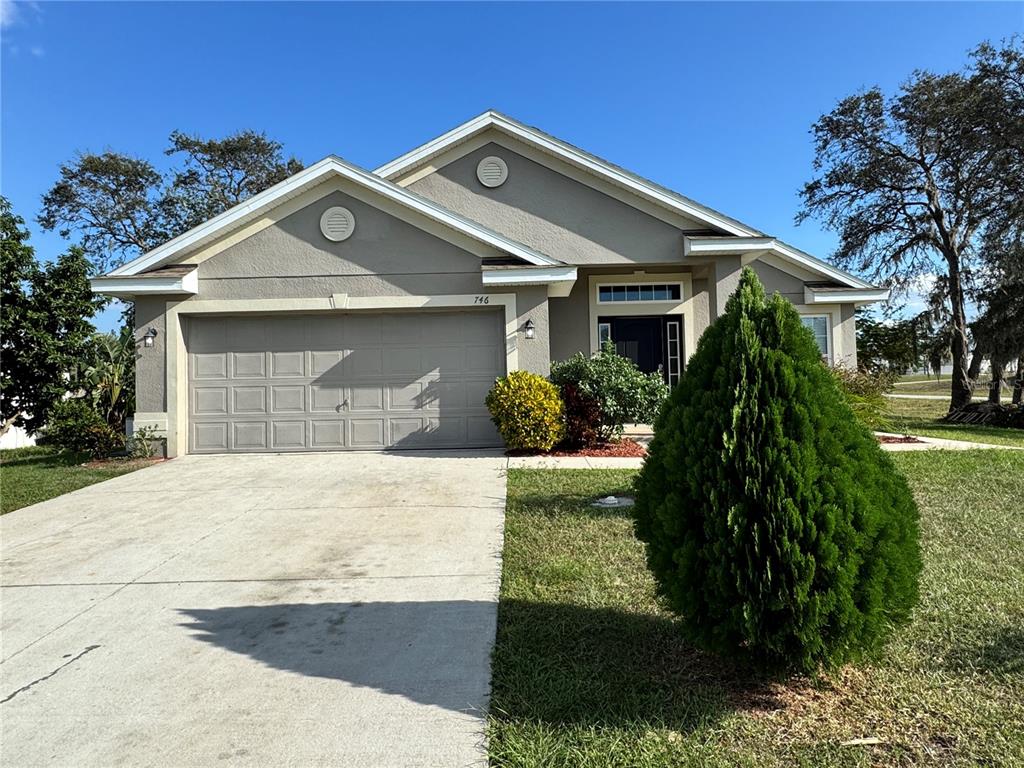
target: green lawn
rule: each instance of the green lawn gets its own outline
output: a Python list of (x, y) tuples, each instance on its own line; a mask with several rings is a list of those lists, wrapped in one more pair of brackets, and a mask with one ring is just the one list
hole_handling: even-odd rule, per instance
[(888, 398), (889, 413), (893, 426), (893, 431), (925, 436), (1020, 447), (1024, 447), (1024, 430), (977, 425), (948, 424), (937, 421), (949, 409), (946, 401)]
[[(1024, 765), (1024, 514), (1024, 451), (945, 452), (896, 454), (897, 465), (910, 479), (921, 508), (925, 566), (921, 603), (911, 624), (894, 639), (876, 665), (847, 669), (814, 683), (802, 679), (783, 684), (766, 681), (725, 660), (702, 654), (681, 641), (671, 617), (659, 607), (630, 518), (619, 510), (595, 510), (588, 505), (593, 498), (629, 488), (631, 470), (511, 470), (509, 475), (505, 546), (489, 733), (492, 764), (499, 766), (785, 766)], [(879, 745), (842, 746), (842, 742), (867, 736), (882, 740)]]
[(149, 465), (148, 461), (113, 461), (102, 467), (92, 468), (80, 466), (89, 459), (86, 455), (59, 452), (50, 447), (35, 446), (0, 451), (0, 514), (4, 514)]

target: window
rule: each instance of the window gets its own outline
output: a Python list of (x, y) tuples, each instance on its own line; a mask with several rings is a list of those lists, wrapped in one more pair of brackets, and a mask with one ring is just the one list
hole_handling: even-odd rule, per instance
[(612, 285), (606, 285), (598, 286), (598, 303), (679, 301), (681, 297), (681, 287), (679, 283), (657, 284), (638, 284)]
[(598, 325), (599, 344), (603, 346), (604, 343), (612, 340), (611, 331), (611, 323), (603, 322)]
[(829, 319), (828, 315), (802, 315), (801, 318), (802, 323), (811, 330), (824, 358), (831, 361), (829, 333)]

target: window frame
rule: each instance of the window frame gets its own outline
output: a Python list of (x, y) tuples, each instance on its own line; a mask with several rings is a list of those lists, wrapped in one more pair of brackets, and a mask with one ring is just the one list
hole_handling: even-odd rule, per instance
[[(596, 283), (594, 287), (594, 302), (600, 306), (625, 306), (648, 305), (674, 305), (685, 301), (685, 291), (682, 281), (674, 280), (659, 281), (655, 279), (641, 282), (624, 282), (620, 281)], [(624, 300), (620, 301), (610, 300), (603, 300), (601, 296), (601, 289), (606, 287), (611, 288), (619, 287), (628, 289), (633, 287), (638, 289), (642, 286), (675, 286), (678, 290), (678, 298)]]
[(817, 342), (817, 336), (814, 332), (804, 321), (806, 319), (812, 319), (821, 318), (825, 320), (825, 331), (826, 349), (823, 354), (827, 362), (831, 365), (833, 361), (832, 319), (831, 313), (800, 313), (801, 323), (815, 335), (815, 339)]

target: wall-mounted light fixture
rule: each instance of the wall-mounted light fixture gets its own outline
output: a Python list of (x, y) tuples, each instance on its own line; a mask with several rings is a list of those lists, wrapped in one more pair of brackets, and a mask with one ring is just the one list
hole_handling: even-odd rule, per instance
[(528, 319), (524, 325), (525, 337), (527, 339), (535, 339), (535, 325), (532, 319)]
[(154, 341), (158, 333), (156, 329), (150, 326), (144, 335), (142, 339), (144, 347), (151, 347), (154, 345)]

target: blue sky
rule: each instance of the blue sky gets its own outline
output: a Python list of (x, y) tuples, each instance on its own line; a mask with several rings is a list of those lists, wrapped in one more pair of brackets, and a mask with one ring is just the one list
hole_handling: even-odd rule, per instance
[[(23, 218), (33, 220), (60, 164), (80, 150), (112, 149), (160, 161), (170, 132), (176, 129), (212, 137), (247, 128), (265, 131), (307, 164), (333, 153), (371, 169), (491, 106), (825, 258), (836, 239), (813, 223), (794, 226), (798, 190), (811, 174), (810, 124), (845, 95), (876, 84), (891, 91), (916, 68), (944, 71), (961, 68), (974, 45), (1024, 31), (1024, 3), (551, 4), (129, 3), (2, 3), (2, 190)], [(67, 246), (32, 223), (33, 241), (41, 257), (51, 258)]]

